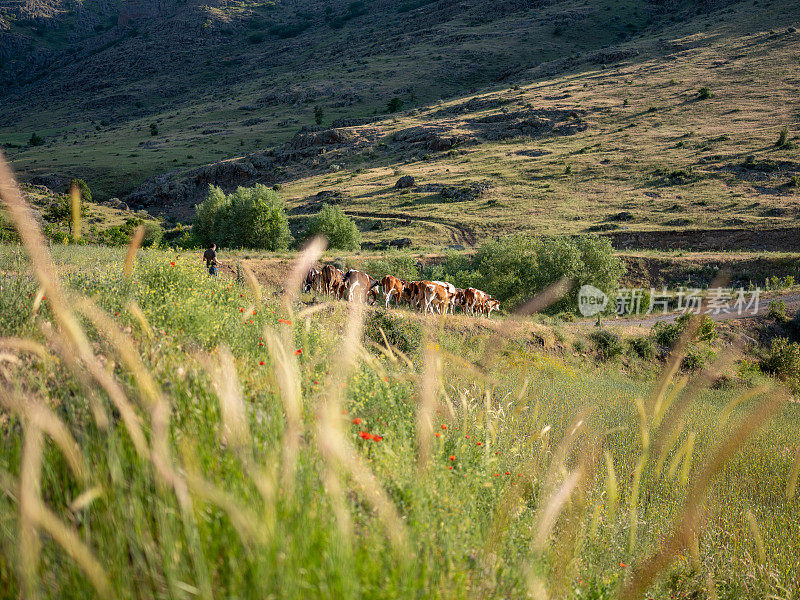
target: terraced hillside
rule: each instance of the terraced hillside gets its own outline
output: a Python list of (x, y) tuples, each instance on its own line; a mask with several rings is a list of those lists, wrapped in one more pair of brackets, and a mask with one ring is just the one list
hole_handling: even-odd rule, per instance
[[(479, 2), (376, 2), (359, 3), (227, 4), (215, 7), (186, 2), (145, 18), (118, 17), (118, 24), (84, 34), (88, 49), (71, 52), (68, 38), (57, 27), (41, 35), (52, 46), (44, 67), (30, 69), (30, 82), (20, 77), (23, 53), (4, 67), (17, 84), (5, 91), (0, 134), (17, 170), (27, 179), (56, 186), (67, 176), (83, 176), (99, 196), (128, 193), (128, 204), (186, 222), (210, 183), (229, 188), (258, 182), (281, 185), (297, 231), (322, 202), (337, 203), (358, 219), (367, 243), (422, 246), (469, 245), (497, 232), (604, 232), (791, 228), (798, 223), (800, 176), (797, 27), (800, 1), (631, 3), (608, 0), (494, 3), (490, 13)], [(34, 129), (45, 143), (32, 147), (26, 144)], [(394, 186), (406, 174), (415, 179), (407, 188)], [(392, 99), (399, 112), (385, 115)], [(313, 126), (316, 106), (323, 126)], [(22, 35), (13, 23), (9, 34)]]

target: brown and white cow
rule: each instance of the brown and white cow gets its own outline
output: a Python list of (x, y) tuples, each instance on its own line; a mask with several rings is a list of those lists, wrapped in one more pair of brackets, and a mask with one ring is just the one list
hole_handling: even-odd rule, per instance
[(490, 318), (491, 312), (495, 310), (499, 311), (500, 307), (499, 301), (494, 298), (490, 296), (487, 300), (484, 305), (484, 311), (487, 317)]
[(465, 290), (457, 287), (453, 299), (453, 310), (457, 306), (462, 308), (462, 310), (465, 310)]
[(421, 309), (423, 305), (423, 287), (424, 281), (412, 281), (406, 283), (403, 290), (402, 299), (410, 305), (408, 306), (416, 307), (417, 309)]
[(489, 298), (489, 295), (482, 291), (471, 287), (466, 289), (464, 293), (465, 301), (465, 311), (469, 314), (473, 316), (475, 315), (476, 311), (483, 312), (483, 308), (486, 302)]
[(367, 274), (356, 270), (350, 269), (344, 276), (343, 283), (340, 287), (342, 297), (350, 302), (355, 300), (359, 302), (366, 303), (371, 300), (374, 301), (375, 293), (372, 289), (374, 280)]
[(387, 310), (393, 297), (397, 306), (401, 301), (405, 287), (405, 283), (401, 280), (391, 275), (387, 275), (380, 280), (375, 282), (372, 287), (385, 295), (385, 307)]
[(319, 270), (312, 266), (309, 270), (304, 280), (303, 289), (306, 292), (314, 291), (318, 291), (317, 287), (321, 279)]
[(447, 295), (447, 302), (444, 308), (446, 314), (448, 307), (450, 310), (451, 314), (454, 314), (454, 307), (456, 290), (455, 286), (447, 282), (441, 281), (433, 281), (432, 283), (439, 285), (445, 288)]
[(327, 265), (322, 268), (320, 275), (321, 283), (321, 291), (326, 294), (331, 295), (338, 295), (338, 291), (343, 280), (344, 275), (342, 271), (332, 265)]
[(446, 313), (450, 296), (447, 288), (443, 285), (437, 282), (423, 282), (424, 313), (432, 312), (431, 314), (437, 312), (440, 314)]

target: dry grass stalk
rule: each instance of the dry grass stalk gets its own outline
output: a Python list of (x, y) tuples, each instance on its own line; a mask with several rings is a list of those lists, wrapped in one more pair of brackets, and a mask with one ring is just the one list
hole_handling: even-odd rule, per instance
[(126, 278), (130, 278), (133, 271), (134, 264), (136, 255), (143, 241), (145, 232), (145, 228), (143, 224), (140, 224), (134, 231), (127, 250), (123, 271)]

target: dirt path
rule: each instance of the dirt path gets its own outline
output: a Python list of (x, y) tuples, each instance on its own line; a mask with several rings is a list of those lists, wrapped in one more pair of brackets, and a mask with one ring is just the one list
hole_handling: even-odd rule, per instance
[(477, 238), (475, 231), (471, 228), (455, 221), (439, 217), (421, 216), (409, 213), (361, 211), (345, 210), (346, 214), (358, 217), (400, 221), (413, 223), (414, 222), (428, 223), (441, 225), (446, 227), (450, 233), (452, 243), (467, 246), (472, 246), (476, 244)]

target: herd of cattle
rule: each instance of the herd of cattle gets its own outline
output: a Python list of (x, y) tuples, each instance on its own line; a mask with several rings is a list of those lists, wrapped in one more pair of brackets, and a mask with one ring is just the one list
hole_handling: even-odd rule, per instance
[(475, 288), (460, 289), (447, 282), (437, 281), (416, 281), (406, 282), (389, 274), (378, 281), (365, 273), (351, 269), (346, 273), (331, 265), (327, 265), (319, 269), (312, 267), (305, 278), (305, 291), (334, 296), (343, 300), (374, 304), (382, 293), (387, 310), (392, 300), (398, 305), (403, 302), (425, 313), (453, 314), (457, 305), (468, 315), (485, 314), (489, 319), (492, 312), (499, 309), (499, 301), (488, 294)]

